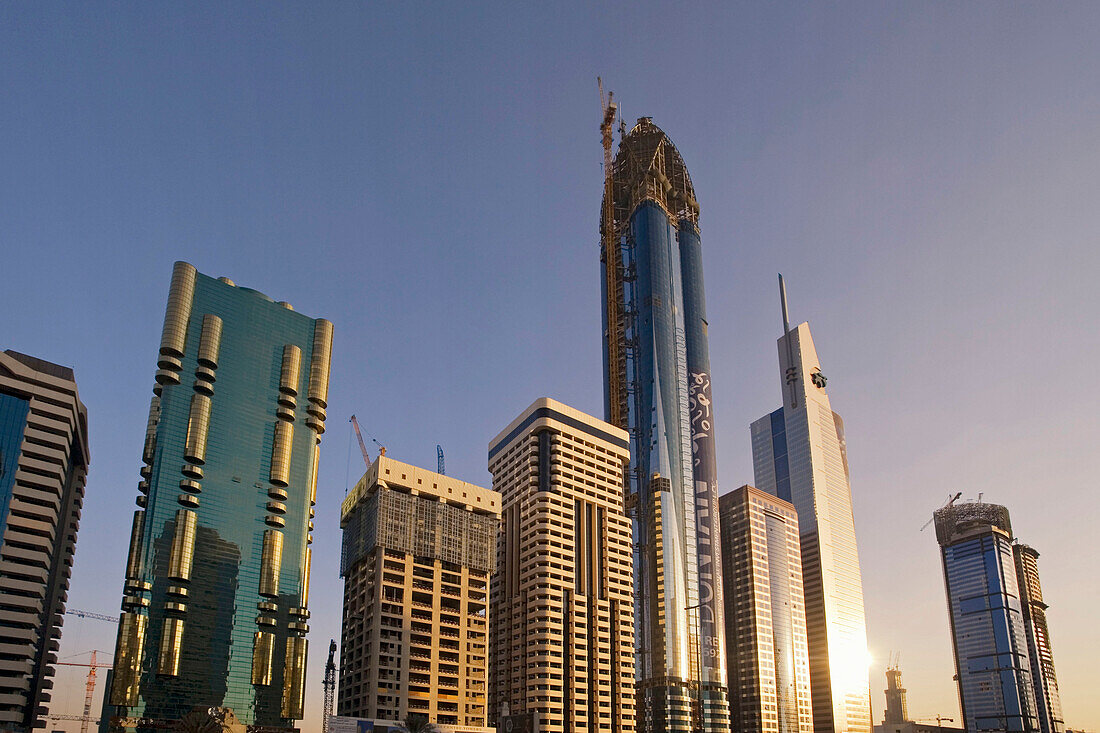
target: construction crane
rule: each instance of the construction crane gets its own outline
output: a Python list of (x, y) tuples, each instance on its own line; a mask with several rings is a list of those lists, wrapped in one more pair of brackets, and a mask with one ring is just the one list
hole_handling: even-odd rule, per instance
[(356, 416), (352, 414), (349, 421), (352, 425), (360, 447), (363, 459), (368, 469), (371, 463), (369, 459), (368, 453)]
[(328, 658), (325, 669), (325, 673), (323, 682), (324, 692), (324, 701), (322, 727), (321, 728), (322, 733), (328, 733), (329, 729), (329, 720), (332, 715), (334, 702), (336, 679), (335, 655), (336, 649), (336, 643), (334, 639), (330, 641)]
[(936, 720), (938, 730), (942, 731), (943, 728), (942, 723), (946, 721), (949, 722), (954, 722), (955, 718), (942, 716), (940, 713), (934, 716), (922, 716), (913, 720), (918, 721), (925, 721)]
[(90, 717), (96, 683), (96, 671), (98, 667), (111, 666), (107, 664), (97, 664), (97, 650), (91, 650), (90, 663), (58, 662), (57, 665), (88, 667), (89, 669), (86, 681), (86, 691), (84, 705), (83, 716), (49, 716), (56, 719), (81, 720), (81, 733), (87, 733), (89, 722), (99, 723), (98, 719)]
[(119, 623), (119, 618), (107, 615), (76, 609), (70, 609), (65, 610), (65, 614), (74, 615), (83, 618), (87, 618), (114, 623)]
[(445, 462), (444, 453), (441, 445), (437, 444), (437, 473), (445, 476)]
[[(947, 508), (952, 506), (956, 500), (960, 498), (963, 492), (956, 492), (953, 496), (949, 496), (947, 501), (942, 508)], [(933, 517), (926, 522), (920, 529), (920, 531), (924, 531), (935, 519), (934, 514)]]
[(621, 428), (626, 428), (626, 390), (624, 384), (626, 369), (623, 351), (625, 344), (624, 326), (620, 314), (622, 291), (621, 257), (616, 229), (614, 210), (613, 160), (612, 156), (613, 128), (618, 106), (613, 102), (613, 92), (609, 91), (605, 101), (602, 78), (597, 77), (602, 117), (600, 126), (603, 150), (604, 190), (601, 230), (601, 259), (604, 265), (605, 276), (607, 331), (605, 336), (607, 345), (610, 406), (609, 422)]
[[(371, 464), (368, 453), (358, 421), (354, 414), (350, 417), (349, 421), (353, 426), (366, 466), (369, 468)], [(379, 449), (379, 456), (386, 456), (386, 447), (381, 444), (378, 440), (368, 434), (373, 443), (377, 445)]]

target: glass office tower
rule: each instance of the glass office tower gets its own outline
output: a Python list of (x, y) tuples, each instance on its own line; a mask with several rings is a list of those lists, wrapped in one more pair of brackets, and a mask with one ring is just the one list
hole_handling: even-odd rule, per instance
[(992, 731), (1029, 733), (1040, 730), (1025, 627), (1013, 553), (1011, 523), (1006, 507), (985, 503), (964, 503), (944, 507), (934, 513), (937, 539), (940, 544), (956, 665), (956, 673), (964, 728), (970, 733)]
[(730, 693), (731, 730), (741, 733), (812, 733), (813, 726), (799, 531), (796, 509), (789, 503), (748, 485), (720, 497), (721, 546), (725, 584), (725, 616)]
[(320, 438), (324, 430), (332, 333), (331, 323), (306, 317), (256, 291), (202, 275), (182, 261), (174, 268), (159, 353), (131, 539), (109, 700), (112, 726), (130, 729), (188, 719), (184, 726), (203, 727), (209, 718), (263, 728), (290, 729), (303, 713), (310, 548)]
[[(631, 455), (626, 491), (634, 526), (638, 728), (642, 731), (725, 731), (729, 725), (722, 602), (714, 431), (698, 217), (699, 209), (687, 169), (670, 139), (647, 117), (622, 136), (607, 184), (601, 223), (603, 238), (602, 258), (605, 389), (608, 422), (629, 431)], [(605, 118), (605, 142), (610, 127)]]
[(783, 297), (784, 334), (778, 341), (784, 406), (751, 424), (755, 480), (758, 487), (793, 504), (798, 509), (810, 661), (811, 692), (815, 733), (869, 733), (872, 729), (865, 620), (860, 566), (857, 549), (843, 422), (831, 408), (809, 326), (805, 322), (791, 330)]

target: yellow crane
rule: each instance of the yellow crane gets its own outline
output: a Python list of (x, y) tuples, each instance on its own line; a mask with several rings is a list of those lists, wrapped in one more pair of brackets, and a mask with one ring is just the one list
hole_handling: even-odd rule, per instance
[(613, 100), (613, 92), (609, 91), (605, 100), (602, 78), (598, 77), (598, 81), (602, 118), (600, 126), (604, 161), (604, 191), (601, 230), (601, 259), (604, 264), (605, 275), (607, 332), (605, 336), (608, 356), (609, 380), (609, 421), (618, 427), (627, 428), (625, 377), (626, 368), (623, 350), (625, 346), (624, 326), (621, 316), (622, 283), (621, 260), (615, 219), (612, 146), (613, 142), (613, 127), (617, 112), (617, 106)]

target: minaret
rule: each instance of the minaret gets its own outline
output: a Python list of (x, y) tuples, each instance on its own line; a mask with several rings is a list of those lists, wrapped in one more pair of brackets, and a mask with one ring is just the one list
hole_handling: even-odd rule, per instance
[(784, 331), (778, 342), (783, 407), (752, 423), (751, 429), (756, 487), (794, 504), (798, 514), (805, 595), (814, 724), (815, 733), (871, 733), (869, 676), (861, 574), (855, 532), (843, 421), (831, 408), (825, 381), (807, 322), (790, 328), (783, 276), (779, 279)]
[[(713, 411), (697, 203), (688, 171), (672, 141), (646, 116), (628, 132), (622, 129), (619, 150), (607, 175), (601, 221), (605, 384), (608, 421), (630, 432), (631, 459), (626, 481), (626, 503), (633, 517), (639, 731), (726, 731), (729, 719), (726, 675)], [(607, 152), (613, 115), (605, 114), (603, 129)]]

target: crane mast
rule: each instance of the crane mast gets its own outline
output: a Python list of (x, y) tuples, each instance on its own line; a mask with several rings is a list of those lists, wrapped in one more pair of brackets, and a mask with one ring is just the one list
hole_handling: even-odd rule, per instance
[[(56, 662), (57, 665), (85, 667), (89, 668), (86, 680), (86, 688), (83, 712), (83, 716), (59, 715), (47, 716), (51, 719), (81, 721), (81, 733), (87, 733), (89, 723), (99, 722), (96, 718), (92, 718), (92, 709), (97, 673), (97, 668), (110, 665), (97, 662), (97, 650), (92, 650), (89, 664), (70, 662)], [(112, 620), (111, 617), (99, 615), (104, 620)], [(74, 612), (78, 614), (82, 612)]]
[(621, 313), (622, 301), (622, 269), (615, 217), (612, 146), (613, 142), (613, 127), (617, 112), (617, 106), (613, 101), (613, 92), (609, 92), (605, 100), (601, 78), (598, 79), (602, 118), (600, 126), (603, 150), (604, 184), (603, 208), (601, 226), (601, 259), (604, 265), (606, 300), (606, 344), (608, 360), (608, 422), (622, 428), (627, 428), (626, 393), (625, 387), (626, 367), (624, 355), (625, 336)]
[(324, 705), (322, 725), (321, 729), (322, 733), (328, 733), (329, 729), (329, 720), (332, 715), (334, 702), (336, 679), (335, 655), (336, 649), (336, 645), (335, 640), (330, 640), (329, 652), (325, 670), (325, 674), (323, 682), (324, 692)]
[(349, 421), (352, 425), (357, 438), (360, 449), (365, 463), (368, 469), (370, 466), (370, 462), (367, 449), (356, 416), (352, 414)]

